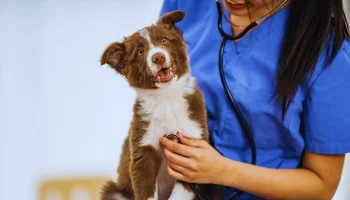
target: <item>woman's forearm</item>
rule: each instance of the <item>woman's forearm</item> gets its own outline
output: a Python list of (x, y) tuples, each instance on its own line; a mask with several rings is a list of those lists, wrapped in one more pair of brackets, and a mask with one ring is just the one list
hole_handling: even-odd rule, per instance
[(271, 169), (238, 162), (226, 159), (224, 164), (225, 168), (222, 172), (222, 179), (220, 184), (230, 187), (236, 188), (263, 198), (270, 199), (308, 199), (306, 200), (315, 199), (331, 199), (333, 195), (332, 191), (325, 187), (324, 180), (311, 170), (303, 169)]

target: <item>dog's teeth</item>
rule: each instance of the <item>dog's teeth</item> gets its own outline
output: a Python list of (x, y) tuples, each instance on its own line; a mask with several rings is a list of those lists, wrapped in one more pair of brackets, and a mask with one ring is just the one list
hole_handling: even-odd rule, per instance
[(160, 76), (157, 76), (157, 81), (160, 82)]
[(173, 72), (171, 70), (169, 73), (169, 77), (173, 75)]
[(171, 66), (170, 70), (172, 71), (173, 69)]

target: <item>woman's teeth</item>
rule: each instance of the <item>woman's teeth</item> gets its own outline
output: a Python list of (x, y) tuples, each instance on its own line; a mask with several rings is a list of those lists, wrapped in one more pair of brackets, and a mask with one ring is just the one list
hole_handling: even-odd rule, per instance
[(244, 4), (242, 3), (238, 3), (231, 0), (227, 0), (229, 3), (234, 4)]

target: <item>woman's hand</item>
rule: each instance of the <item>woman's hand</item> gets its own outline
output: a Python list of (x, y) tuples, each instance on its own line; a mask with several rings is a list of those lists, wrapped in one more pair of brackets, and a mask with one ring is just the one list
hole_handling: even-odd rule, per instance
[(171, 141), (165, 138), (160, 138), (160, 145), (164, 151), (166, 157), (168, 161), (168, 172), (170, 176), (176, 179), (191, 183), (214, 184), (218, 184), (218, 177), (222, 176), (222, 173), (224, 168), (225, 158), (220, 154), (211, 146), (207, 142), (203, 140), (190, 139), (185, 137), (180, 133), (178, 133), (179, 139), (181, 144)]

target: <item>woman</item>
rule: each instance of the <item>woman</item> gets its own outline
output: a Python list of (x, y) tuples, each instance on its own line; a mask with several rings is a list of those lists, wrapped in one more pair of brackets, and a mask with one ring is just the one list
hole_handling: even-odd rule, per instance
[(225, 91), (220, 78), (218, 63), (219, 50), (222, 39), (217, 25), (218, 13), (215, 1), (165, 0), (160, 14), (175, 10), (184, 10), (187, 14), (186, 19), (178, 24), (188, 45), (193, 74), (196, 78), (204, 94), (208, 113), (208, 123), (211, 135), (212, 146), (203, 141), (185, 138), (180, 134), (181, 145), (165, 139), (159, 140), (168, 159), (168, 172), (174, 178), (193, 183), (209, 183), (227, 186), (225, 199), (233, 198), (237, 190), (245, 191), (240, 199), (331, 199), (338, 186), (346, 153), (350, 152), (350, 49), (349, 34), (341, 0), (324, 1), (316, 0), (247, 0), (224, 0), (223, 12), (229, 19), (222, 21), (224, 32), (237, 35), (253, 21), (258, 20), (270, 13), (272, 9), (279, 8), (272, 16), (237, 41), (228, 41), (224, 50), (223, 63), (227, 84), (251, 130), (256, 147), (256, 165), (251, 164), (251, 150), (243, 129)]

